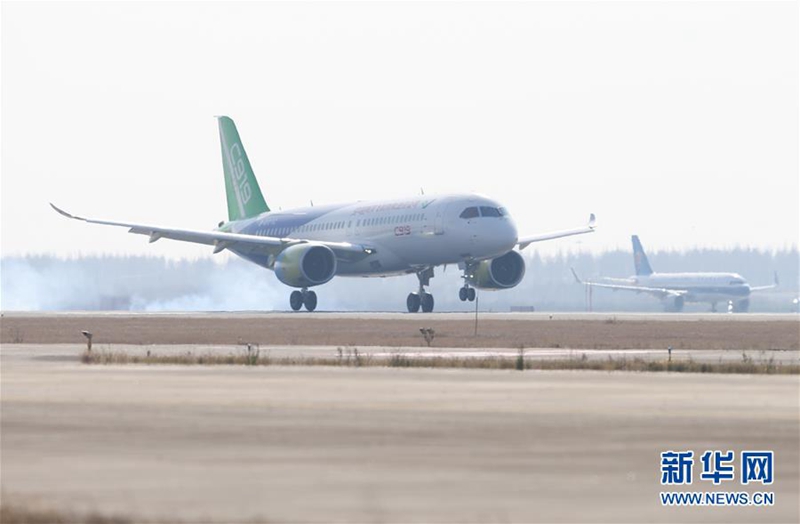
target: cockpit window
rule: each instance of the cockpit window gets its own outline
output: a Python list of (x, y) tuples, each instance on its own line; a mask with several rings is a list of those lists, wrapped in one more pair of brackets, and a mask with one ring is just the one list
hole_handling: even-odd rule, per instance
[(459, 217), (463, 219), (468, 219), (475, 218), (479, 216), (478, 208), (476, 207), (469, 207), (463, 210)]
[(507, 210), (505, 208), (501, 207), (497, 209), (501, 217), (502, 216), (507, 216), (508, 214)]
[(485, 206), (481, 206), (480, 209), (481, 215), (484, 217), (500, 217), (501, 215), (498, 209), (496, 208)]

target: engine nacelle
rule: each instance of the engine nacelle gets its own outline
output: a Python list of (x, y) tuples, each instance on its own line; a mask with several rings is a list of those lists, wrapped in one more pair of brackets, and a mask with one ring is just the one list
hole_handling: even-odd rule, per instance
[(273, 268), (276, 276), (284, 284), (294, 287), (309, 287), (323, 284), (331, 280), (336, 273), (337, 265), (336, 256), (330, 248), (324, 245), (308, 243), (291, 246), (283, 250), (276, 258)]
[(682, 295), (680, 296), (672, 296), (664, 298), (662, 302), (664, 306), (664, 310), (667, 312), (680, 312), (684, 309), (685, 299)]
[(474, 286), (483, 289), (504, 289), (511, 288), (520, 283), (525, 273), (525, 262), (521, 255), (515, 251), (510, 251), (504, 255), (492, 259), (479, 262), (467, 277), (468, 282)]

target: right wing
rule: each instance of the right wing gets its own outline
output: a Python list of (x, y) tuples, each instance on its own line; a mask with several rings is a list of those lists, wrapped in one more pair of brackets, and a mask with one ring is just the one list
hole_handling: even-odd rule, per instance
[(605, 283), (586, 281), (581, 280), (576, 273), (573, 268), (570, 268), (575, 280), (580, 284), (591, 287), (597, 287), (618, 290), (633, 291), (641, 293), (642, 292), (648, 293), (656, 296), (660, 298), (682, 296), (687, 294), (689, 290), (685, 290), (662, 288), (657, 288), (644, 286)]
[(213, 252), (217, 253), (228, 248), (235, 247), (237, 251), (249, 254), (276, 255), (286, 248), (292, 245), (312, 242), (327, 246), (336, 254), (337, 258), (347, 260), (355, 260), (375, 253), (375, 249), (367, 246), (343, 242), (335, 242), (289, 238), (270, 237), (218, 231), (202, 231), (167, 228), (158, 226), (91, 219), (73, 215), (59, 208), (51, 203), (51, 207), (60, 214), (68, 218), (95, 224), (123, 227), (129, 228), (129, 233), (147, 235), (151, 243), (163, 238), (214, 246)]
[(586, 226), (566, 230), (562, 230), (543, 234), (522, 237), (518, 239), (517, 243), (520, 250), (522, 250), (532, 243), (582, 234), (595, 232), (596, 222), (594, 213), (592, 213)]

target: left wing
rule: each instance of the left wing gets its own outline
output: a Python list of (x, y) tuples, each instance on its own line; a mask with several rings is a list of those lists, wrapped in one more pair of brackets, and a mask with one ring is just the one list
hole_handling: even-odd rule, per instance
[(779, 287), (779, 279), (776, 271), (774, 274), (774, 283), (770, 285), (762, 286), (751, 286), (749, 291), (754, 292), (763, 291)]
[(129, 233), (147, 235), (151, 243), (163, 238), (214, 246), (214, 254), (233, 246), (239, 251), (251, 254), (276, 255), (286, 248), (292, 245), (312, 242), (327, 246), (336, 253), (337, 258), (350, 260), (367, 256), (374, 253), (374, 249), (366, 246), (344, 242), (335, 242), (288, 238), (283, 238), (224, 232), (220, 231), (202, 231), (167, 228), (158, 226), (91, 219), (73, 215), (59, 208), (51, 203), (51, 207), (60, 214), (68, 218), (95, 224), (123, 227), (129, 228)]
[(570, 268), (577, 283), (581, 284), (588, 287), (598, 287), (615, 290), (619, 290), (634, 291), (638, 293), (647, 293), (661, 298), (670, 297), (678, 297), (688, 294), (688, 290), (665, 288), (661, 288), (633, 285), (602, 283), (598, 282), (586, 281), (581, 280), (573, 268)]
[(579, 228), (557, 231), (539, 235), (523, 237), (519, 239), (517, 243), (520, 250), (522, 250), (532, 243), (582, 234), (594, 232), (596, 219), (594, 214), (591, 213), (587, 225)]

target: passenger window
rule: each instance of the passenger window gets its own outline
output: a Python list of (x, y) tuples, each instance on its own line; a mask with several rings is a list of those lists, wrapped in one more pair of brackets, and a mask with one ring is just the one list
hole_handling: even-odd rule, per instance
[(497, 217), (501, 216), (497, 208), (490, 207), (486, 206), (481, 206), (480, 209), (481, 215), (484, 217)]
[(468, 219), (475, 218), (479, 216), (478, 208), (476, 207), (469, 207), (463, 210), (459, 217), (463, 219)]

